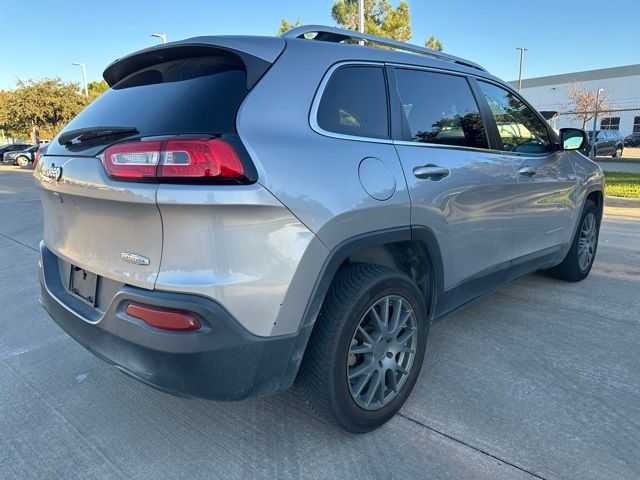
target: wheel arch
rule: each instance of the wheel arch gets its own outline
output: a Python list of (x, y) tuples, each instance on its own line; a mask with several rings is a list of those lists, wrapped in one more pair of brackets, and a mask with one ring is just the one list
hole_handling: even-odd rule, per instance
[(594, 187), (590, 189), (587, 193), (586, 200), (590, 200), (594, 202), (596, 206), (598, 214), (598, 224), (602, 220), (604, 208), (604, 194), (602, 190), (594, 186)]
[(331, 284), (340, 268), (349, 263), (366, 263), (379, 264), (400, 270), (410, 276), (419, 287), (426, 301), (427, 310), (430, 320), (434, 314), (436, 301), (443, 288), (443, 271), (440, 249), (434, 233), (426, 227), (411, 227), (407, 226), (376, 231), (352, 237), (343, 241), (331, 251), (321, 270), (302, 318), (301, 326), (307, 325), (315, 321)]
[[(317, 278), (300, 323), (298, 340), (289, 364), (287, 377), (291, 383), (297, 375), (310, 338), (315, 328), (315, 323), (330, 286), (341, 267), (352, 261), (371, 260), (369, 263), (377, 262), (403, 271), (416, 281), (424, 296), (423, 287), (428, 293), (426, 299), (427, 321), (431, 321), (435, 316), (437, 299), (442, 292), (443, 281), (442, 260), (439, 247), (434, 233), (426, 227), (413, 227), (408, 226), (381, 230), (355, 236), (345, 240), (336, 246), (329, 254)], [(422, 270), (403, 267), (403, 261), (410, 264), (423, 258), (428, 269), (423, 271), (425, 275), (429, 275), (432, 280), (427, 286), (426, 279), (415, 278), (416, 273)], [(403, 260), (398, 253), (408, 247), (411, 252), (408, 259)]]

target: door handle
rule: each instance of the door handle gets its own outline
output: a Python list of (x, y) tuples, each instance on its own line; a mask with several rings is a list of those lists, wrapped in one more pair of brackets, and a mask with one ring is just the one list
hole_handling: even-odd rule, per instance
[(415, 177), (422, 179), (432, 178), (437, 177), (441, 178), (449, 175), (450, 173), (449, 169), (443, 167), (439, 167), (434, 165), (426, 165), (413, 168), (413, 173)]
[(529, 176), (531, 176), (537, 173), (537, 169), (533, 167), (526, 166), (519, 169), (519, 174)]

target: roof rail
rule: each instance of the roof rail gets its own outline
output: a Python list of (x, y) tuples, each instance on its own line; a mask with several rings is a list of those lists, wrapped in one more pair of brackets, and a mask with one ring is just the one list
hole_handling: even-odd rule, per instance
[(307, 38), (305, 34), (315, 33), (316, 35), (311, 39), (322, 41), (338, 43), (348, 39), (362, 40), (381, 45), (392, 47), (398, 50), (410, 52), (452, 62), (486, 72), (486, 69), (475, 63), (458, 57), (415, 45), (369, 34), (361, 33), (355, 31), (319, 25), (309, 25), (294, 28), (289, 30), (282, 35), (285, 38)]

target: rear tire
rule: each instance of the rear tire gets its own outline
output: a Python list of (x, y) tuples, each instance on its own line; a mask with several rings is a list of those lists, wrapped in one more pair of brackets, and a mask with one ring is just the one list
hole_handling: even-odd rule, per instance
[(368, 264), (352, 264), (339, 271), (330, 288), (317, 320), (301, 366), (298, 381), (306, 400), (317, 414), (325, 420), (355, 434), (368, 432), (381, 426), (399, 410), (410, 394), (418, 377), (422, 365), (429, 326), (425, 300), (412, 279), (403, 273), (384, 266)]
[(587, 199), (570, 249), (563, 261), (563, 262), (549, 270), (550, 274), (555, 277), (566, 281), (577, 282), (582, 280), (587, 277), (593, 265), (597, 249), (600, 224), (598, 216), (598, 210), (594, 202)]
[(622, 157), (623, 152), (623, 148), (621, 146), (617, 146), (614, 150), (613, 155), (611, 155), (615, 158), (619, 158)]

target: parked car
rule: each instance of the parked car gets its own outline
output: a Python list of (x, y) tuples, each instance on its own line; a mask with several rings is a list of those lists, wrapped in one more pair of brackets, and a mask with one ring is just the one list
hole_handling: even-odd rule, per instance
[(23, 150), (16, 151), (10, 152), (5, 153), (3, 161), (6, 163), (10, 163), (14, 165), (18, 165), (24, 168), (30, 166), (33, 162), (38, 146), (31, 146)]
[(21, 143), (15, 143), (11, 144), (7, 144), (0, 146), (0, 162), (5, 163), (4, 157), (5, 153), (18, 151), (31, 147), (31, 144)]
[(622, 156), (625, 144), (617, 131), (613, 130), (597, 130), (596, 135), (595, 146), (592, 139), (593, 137), (593, 132), (588, 132), (589, 142), (583, 150), (585, 155), (591, 156), (593, 148), (594, 150), (595, 148), (593, 156), (610, 156), (618, 158)]
[[(49, 145), (34, 171), (44, 210), (44, 238), (40, 246), (41, 303), (53, 319), (79, 343), (132, 377), (172, 394), (231, 401), (283, 391), (296, 380), (313, 409), (324, 418), (352, 432), (365, 432), (380, 426), (397, 412), (412, 391), (423, 362), (430, 324), (471, 300), (525, 274), (544, 268), (568, 282), (585, 279), (594, 262), (603, 207), (603, 171), (578, 152), (588, 140), (583, 130), (563, 129), (558, 134), (513, 88), (471, 61), (388, 39), (329, 27), (294, 28), (282, 37), (218, 36), (194, 38), (142, 50), (115, 61), (103, 73), (111, 88), (81, 112)], [(361, 39), (391, 48), (376, 48), (341, 41)]]
[(631, 134), (624, 138), (624, 147), (633, 148), (639, 148), (640, 146), (640, 132), (636, 132)]

